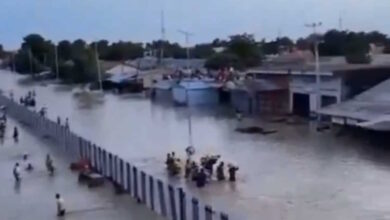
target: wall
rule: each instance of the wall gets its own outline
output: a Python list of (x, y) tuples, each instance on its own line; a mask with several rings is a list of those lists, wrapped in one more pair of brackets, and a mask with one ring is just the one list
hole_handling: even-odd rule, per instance
[[(292, 112), (293, 106), (293, 94), (296, 93), (305, 94), (309, 94), (310, 98), (310, 112), (314, 112), (316, 110), (317, 106), (316, 76), (314, 75), (299, 76), (295, 75), (296, 76), (290, 76), (290, 96), (289, 111)], [(321, 83), (320, 87), (321, 95), (332, 96), (336, 97), (338, 103), (342, 100), (342, 93), (343, 95), (342, 86), (342, 81), (341, 77), (337, 76), (321, 76)]]
[(156, 88), (155, 90), (154, 88), (155, 95), (154, 99), (157, 101), (164, 101), (168, 102), (172, 101), (173, 97), (172, 99), (172, 90), (170, 89), (162, 89)]
[(189, 105), (193, 106), (194, 105), (215, 105), (219, 103), (219, 94), (217, 90), (212, 88), (208, 89), (200, 89), (188, 90), (188, 97)]
[(251, 114), (252, 112), (250, 101), (250, 98), (247, 92), (242, 90), (231, 90), (231, 104), (233, 108), (247, 114)]
[(289, 104), (289, 94), (288, 90), (278, 90), (276, 91), (268, 91), (258, 92), (256, 95), (255, 106), (254, 108), (256, 113), (265, 114), (284, 114), (288, 113)]
[[(219, 100), (219, 95), (218, 90), (213, 88), (199, 89), (187, 89), (187, 90), (183, 87), (179, 86), (175, 86), (172, 90), (172, 94), (174, 102), (181, 105), (186, 105), (188, 104), (193, 106), (194, 105), (213, 105), (218, 104)], [(187, 97), (188, 95), (188, 99), (187, 101)]]

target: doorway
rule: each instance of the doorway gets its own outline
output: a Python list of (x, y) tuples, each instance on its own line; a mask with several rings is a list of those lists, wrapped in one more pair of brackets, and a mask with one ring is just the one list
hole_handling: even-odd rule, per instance
[(310, 113), (310, 99), (309, 94), (307, 94), (293, 93), (293, 114), (295, 114), (304, 117), (308, 117)]

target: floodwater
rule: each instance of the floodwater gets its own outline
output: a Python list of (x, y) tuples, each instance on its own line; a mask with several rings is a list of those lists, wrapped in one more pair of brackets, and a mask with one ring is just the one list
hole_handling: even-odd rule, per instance
[[(235, 184), (214, 182), (200, 190), (181, 180), (168, 178), (172, 183), (184, 185), (188, 191), (220, 210), (226, 211), (237, 219), (265, 219), (270, 220), (291, 219), (295, 220), (330, 219), (390, 219), (390, 150), (371, 145), (367, 138), (348, 135), (337, 137), (333, 131), (318, 133), (311, 124), (293, 125), (267, 123), (261, 120), (251, 121), (247, 119), (245, 123), (255, 123), (266, 128), (279, 130), (273, 135), (252, 135), (235, 133), (234, 129), (238, 126), (238, 122), (220, 109), (212, 111), (208, 110), (192, 109), (193, 142), (198, 156), (207, 153), (220, 154), (225, 163), (233, 163), (239, 166), (238, 180)], [(20, 76), (3, 71), (0, 74), (0, 88), (7, 93), (12, 89), (17, 99), (28, 90), (34, 89), (37, 94), (37, 105), (48, 107), (48, 116), (54, 119), (59, 115), (63, 118), (69, 117), (71, 129), (121, 157), (140, 166), (148, 172), (166, 178), (164, 163), (166, 153), (172, 151), (184, 158), (184, 150), (188, 143), (187, 109), (154, 103), (141, 95), (116, 95), (106, 94), (103, 101), (89, 97), (72, 95), (72, 88), (62, 85), (45, 85), (41, 83), (32, 83)]]

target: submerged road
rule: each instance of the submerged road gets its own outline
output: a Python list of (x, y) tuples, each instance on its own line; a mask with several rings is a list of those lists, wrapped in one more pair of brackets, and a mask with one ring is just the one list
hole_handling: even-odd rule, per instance
[[(68, 158), (64, 158), (56, 143), (48, 139), (39, 138), (32, 135), (30, 130), (16, 123), (12, 120), (8, 119), (5, 138), (0, 140), (0, 182), (1, 186), (0, 195), (0, 220), (23, 220), (27, 219), (46, 220), (60, 219), (73, 220), (138, 220), (142, 219), (155, 220), (165, 220), (153, 212), (143, 205), (137, 204), (135, 200), (128, 196), (123, 195), (119, 196), (115, 194), (112, 185), (107, 181), (105, 185), (101, 187), (92, 189), (83, 184), (78, 183), (78, 177), (76, 173), (70, 171)], [(65, 218), (56, 218), (56, 208), (55, 193), (60, 193), (63, 197), (65, 202), (64, 205), (67, 213)], [(56, 170), (54, 176), (49, 176), (45, 166), (45, 158), (47, 153), (51, 154)], [(15, 184), (14, 178), (12, 173), (13, 167), (16, 162), (21, 163), (21, 180), (20, 184)], [(28, 162), (34, 165), (34, 169), (32, 172), (25, 171), (26, 162), (22, 161), (22, 155), (27, 152), (29, 156)], [(19, 128), (20, 139), (18, 143), (14, 143), (12, 136), (12, 132), (15, 125)]]
[[(338, 138), (331, 132), (319, 133), (309, 124), (298, 125), (270, 124), (263, 121), (252, 121), (248, 119), (245, 123), (256, 123), (271, 129), (277, 129), (278, 133), (266, 136), (240, 134), (233, 131), (238, 125), (236, 120), (224, 114), (222, 110), (206, 110), (192, 109), (193, 141), (198, 155), (209, 153), (220, 154), (225, 163), (231, 162), (239, 165), (238, 180), (235, 184), (214, 182), (199, 191), (192, 184), (176, 179), (167, 179), (173, 183), (181, 184), (204, 201), (241, 219), (281, 219), (306, 220), (317, 219), (321, 220), (336, 219), (387, 219), (390, 215), (390, 151), (370, 145), (364, 138), (348, 136)], [(89, 139), (128, 160), (136, 163), (149, 172), (165, 178), (164, 163), (166, 153), (172, 151), (184, 158), (184, 149), (188, 145), (187, 112), (186, 108), (178, 108), (154, 103), (145, 97), (130, 95), (106, 95), (103, 101), (97, 101), (90, 97), (72, 95), (72, 87), (52, 84), (33, 83), (22, 76), (3, 71), (0, 74), (0, 89), (7, 93), (12, 89), (17, 99), (27, 91), (34, 89), (37, 94), (38, 106), (48, 106), (48, 116), (54, 119), (59, 115), (63, 118), (69, 117), (71, 129)]]

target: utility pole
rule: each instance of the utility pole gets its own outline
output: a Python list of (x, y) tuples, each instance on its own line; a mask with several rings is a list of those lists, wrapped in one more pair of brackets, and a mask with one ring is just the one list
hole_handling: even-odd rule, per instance
[(164, 57), (164, 50), (165, 34), (165, 23), (164, 14), (164, 10), (162, 10), (161, 13), (161, 37), (160, 54), (160, 64), (162, 64)]
[(188, 89), (186, 89), (186, 95), (188, 111), (187, 114), (188, 112), (188, 119), (187, 117), (188, 123), (188, 130), (189, 146), (192, 147), (193, 147), (193, 143), (192, 128), (192, 116), (190, 108), (191, 108), (189, 102), (190, 102), (189, 100)]
[(102, 84), (101, 73), (99, 60), (98, 47), (98, 43), (97, 41), (94, 43), (95, 51), (96, 62), (98, 74), (99, 87), (99, 90), (103, 91), (102, 90)]
[[(188, 125), (189, 139), (189, 143), (190, 147), (193, 147), (192, 127), (192, 126), (190, 102), (188, 93), (188, 89), (186, 89), (186, 96), (188, 115)], [(190, 67), (189, 61), (190, 57), (189, 38), (194, 34), (187, 31), (182, 30), (178, 30), (178, 32), (184, 35), (185, 39), (186, 48), (187, 62), (187, 69), (191, 68)], [(189, 85), (189, 82), (188, 83)]]
[[(308, 24), (304, 25), (308, 28), (311, 28), (313, 31), (313, 35), (312, 33), (314, 46), (315, 58), (315, 63), (316, 83), (316, 110), (318, 111), (321, 107), (321, 90), (320, 85), (321, 83), (320, 74), (319, 55), (318, 46), (320, 42), (318, 38), (317, 32), (317, 28), (321, 26), (322, 26), (322, 22), (318, 22), (316, 23)], [(320, 122), (320, 116), (318, 113), (317, 118), (318, 122)]]
[(185, 39), (186, 48), (187, 62), (187, 69), (191, 68), (190, 67), (189, 63), (190, 55), (189, 39), (192, 35), (193, 37), (193, 33), (191, 33), (187, 31), (182, 30), (178, 30), (178, 32), (184, 35)]
[(58, 58), (58, 50), (57, 45), (54, 45), (55, 53), (55, 61), (56, 75), (56, 79), (59, 80), (59, 73)]

